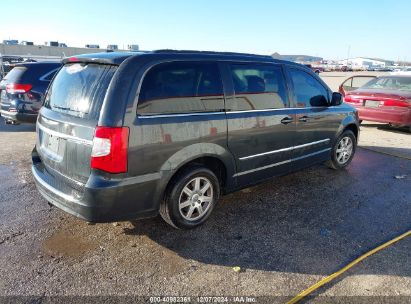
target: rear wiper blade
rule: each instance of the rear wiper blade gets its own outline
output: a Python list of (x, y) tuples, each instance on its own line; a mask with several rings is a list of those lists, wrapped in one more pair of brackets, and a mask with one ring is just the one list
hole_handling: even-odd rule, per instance
[(72, 109), (68, 107), (54, 106), (53, 106), (54, 108), (68, 111), (75, 112), (79, 112), (81, 111), (77, 111)]
[(65, 110), (70, 110), (70, 108), (66, 107), (56, 106), (52, 106), (55, 108)]

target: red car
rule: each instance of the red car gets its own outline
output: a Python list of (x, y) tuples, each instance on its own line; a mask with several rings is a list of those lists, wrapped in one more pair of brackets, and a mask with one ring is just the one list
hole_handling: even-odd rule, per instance
[(345, 102), (354, 106), (358, 111), (360, 120), (366, 120), (392, 124), (398, 126), (404, 126), (408, 127), (411, 133), (411, 76), (382, 76), (370, 80), (365, 84), (357, 89), (349, 91), (345, 81), (340, 87), (340, 91), (344, 96)]
[(346, 79), (339, 87), (339, 92), (344, 96), (348, 93), (361, 87), (368, 83), (370, 81), (376, 78), (378, 76), (366, 75), (356, 75)]

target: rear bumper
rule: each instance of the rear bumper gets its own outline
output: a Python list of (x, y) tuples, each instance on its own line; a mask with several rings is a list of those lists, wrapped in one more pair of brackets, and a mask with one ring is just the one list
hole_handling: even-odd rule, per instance
[(359, 117), (362, 120), (366, 120), (379, 122), (386, 123), (390, 123), (407, 126), (411, 126), (411, 108), (391, 107), (380, 107), (375, 109), (373, 108), (366, 108), (362, 106), (355, 106), (358, 111)]
[(53, 177), (41, 163), (33, 162), (32, 169), (33, 176), (38, 190), (46, 200), (55, 206), (77, 217), (90, 222), (110, 222), (152, 217), (158, 215), (159, 201), (160, 198), (158, 188), (159, 180), (159, 175), (134, 177), (129, 179), (115, 180), (108, 180), (92, 174), (83, 189), (79, 191), (60, 181), (56, 181)]
[(31, 114), (15, 112), (11, 112), (3, 110), (0, 110), (0, 115), (6, 119), (7, 120), (18, 122), (27, 123), (35, 123), (37, 118), (37, 114)]

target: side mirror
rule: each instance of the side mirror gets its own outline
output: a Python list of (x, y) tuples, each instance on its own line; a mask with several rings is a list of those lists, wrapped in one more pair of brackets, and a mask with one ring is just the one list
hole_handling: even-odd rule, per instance
[(331, 106), (338, 106), (342, 104), (343, 102), (343, 96), (342, 94), (337, 92), (333, 92), (331, 102)]

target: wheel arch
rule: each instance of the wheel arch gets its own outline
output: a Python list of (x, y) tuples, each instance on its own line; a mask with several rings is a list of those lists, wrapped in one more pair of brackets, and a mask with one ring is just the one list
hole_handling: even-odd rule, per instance
[(356, 138), (357, 142), (358, 142), (360, 130), (359, 125), (359, 121), (355, 118), (354, 114), (352, 115), (347, 115), (341, 123), (341, 124), (335, 138), (336, 140), (344, 131), (349, 130), (351, 130), (354, 134)]
[(168, 172), (168, 176), (164, 190), (166, 190), (172, 180), (177, 177), (179, 173), (191, 166), (203, 166), (211, 170), (219, 179), (222, 192), (224, 193), (226, 189), (234, 188), (235, 182), (235, 178), (231, 178), (235, 173), (235, 162), (231, 153), (223, 147), (219, 145), (210, 143), (206, 144), (202, 143), (191, 145), (177, 152), (166, 161), (161, 168), (161, 172)]
[(347, 130), (351, 130), (354, 134), (358, 142), (359, 130), (359, 129), (357, 125), (353, 123), (350, 124), (346, 125), (343, 130), (343, 132)]

